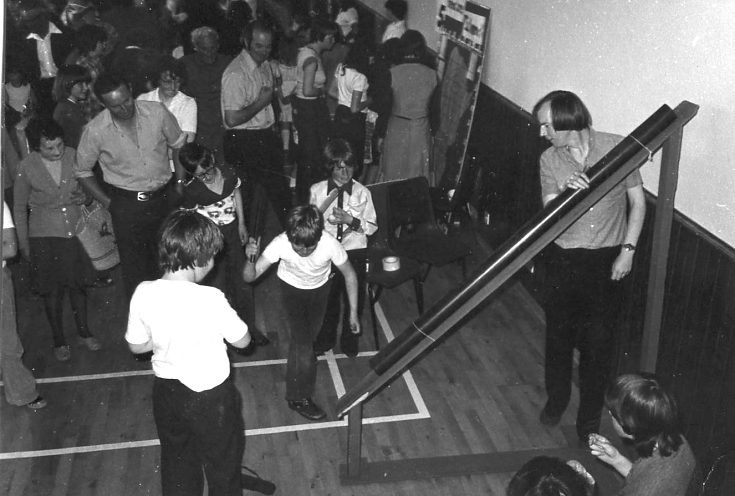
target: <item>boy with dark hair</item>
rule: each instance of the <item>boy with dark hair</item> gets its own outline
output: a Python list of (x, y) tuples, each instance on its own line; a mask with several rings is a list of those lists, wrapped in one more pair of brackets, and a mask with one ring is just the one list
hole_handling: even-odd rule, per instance
[(152, 365), (155, 377), (153, 392), (153, 412), (161, 444), (161, 474), (163, 495), (201, 495), (203, 490), (202, 468), (206, 476), (210, 494), (240, 496), (242, 492), (240, 470), (244, 446), (244, 431), (238, 394), (230, 377), (230, 365), (223, 339), (240, 349), (248, 346), (250, 339), (246, 324), (241, 321), (220, 290), (198, 284), (213, 267), (215, 255), (223, 248), (222, 233), (212, 221), (193, 211), (182, 210), (173, 213), (164, 222), (158, 247), (159, 266), (164, 274), (159, 280), (141, 282), (131, 300), (126, 340), (133, 353), (153, 352)]
[(344, 247), (333, 237), (324, 231), (324, 222), (320, 210), (314, 205), (302, 205), (294, 208), (289, 212), (286, 223), (286, 231), (277, 236), (265, 249), (256, 262), (258, 247), (252, 239), (246, 246), (247, 259), (243, 272), (245, 282), (252, 282), (262, 275), (272, 264), (280, 261), (277, 273), (281, 286), (282, 305), (290, 338), (286, 376), (286, 399), (290, 408), (310, 420), (319, 420), (325, 417), (325, 413), (312, 399), (316, 382), (316, 356), (314, 350), (314, 341), (323, 323), (331, 281), (330, 277), (331, 265), (335, 265), (344, 278), (350, 307), (349, 320), (354, 332), (359, 334), (360, 326), (357, 310), (357, 279)]
[[(358, 283), (358, 316), (362, 313), (361, 303), (364, 296), (367, 250), (367, 237), (377, 230), (377, 217), (370, 191), (352, 177), (359, 164), (349, 142), (338, 138), (330, 141), (324, 148), (325, 168), (331, 178), (312, 185), (310, 189), (310, 203), (317, 206), (325, 218), (325, 230), (339, 241), (347, 252), (349, 260), (355, 271)], [(335, 344), (340, 314), (340, 306), (345, 294), (343, 281), (340, 274), (336, 274), (330, 291), (324, 323), (315, 343), (315, 351), (319, 353), (332, 349)], [(359, 334), (355, 334), (349, 325), (349, 315), (345, 312), (342, 321), (342, 329), (340, 342), (342, 352), (351, 357), (357, 356)]]

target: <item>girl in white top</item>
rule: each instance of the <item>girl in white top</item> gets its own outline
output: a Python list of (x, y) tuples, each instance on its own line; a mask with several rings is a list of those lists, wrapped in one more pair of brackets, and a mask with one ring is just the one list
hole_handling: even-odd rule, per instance
[(326, 77), (321, 60), (322, 52), (333, 49), (335, 37), (339, 29), (335, 23), (316, 18), (312, 22), (308, 29), (310, 42), (299, 50), (297, 61), (298, 78), (293, 102), (295, 111), (294, 122), (299, 138), (299, 155), (296, 182), (297, 203), (306, 203), (309, 199), (309, 189), (312, 184), (321, 180), (321, 153), (329, 137), (330, 122), (326, 102), (324, 98)]
[[(368, 71), (369, 61), (369, 55), (367, 47), (363, 43), (357, 42), (351, 46), (344, 62), (337, 66), (332, 85), (329, 93), (339, 101), (334, 118), (334, 137), (344, 139), (350, 143), (355, 156), (355, 163), (360, 169), (363, 164), (365, 141), (365, 121), (370, 100), (367, 95), (368, 83), (366, 75)], [(355, 176), (360, 177), (361, 172), (359, 168)]]

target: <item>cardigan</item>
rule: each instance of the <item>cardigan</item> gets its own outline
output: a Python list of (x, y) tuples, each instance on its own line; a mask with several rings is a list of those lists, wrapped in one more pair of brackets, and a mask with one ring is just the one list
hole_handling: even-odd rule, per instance
[(28, 246), (28, 237), (57, 237), (70, 238), (76, 235), (76, 227), (81, 215), (81, 206), (84, 202), (86, 195), (74, 175), (75, 150), (66, 146), (61, 161), (61, 182), (57, 185), (46, 168), (39, 152), (32, 152), (20, 163), (14, 186), (14, 213), (19, 246)]

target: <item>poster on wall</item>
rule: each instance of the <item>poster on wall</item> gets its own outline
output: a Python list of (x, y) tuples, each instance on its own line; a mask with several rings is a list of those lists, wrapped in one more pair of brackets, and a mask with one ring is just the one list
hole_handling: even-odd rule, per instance
[(439, 87), (439, 127), (435, 134), (432, 147), (432, 162), (433, 184), (451, 201), (462, 183), (466, 151), (477, 99), (488, 31), (490, 10), (470, 1), (459, 2), (448, 0), (442, 0), (437, 17), (437, 28), (441, 35), (438, 50), (438, 65), (437, 70), (441, 81)]

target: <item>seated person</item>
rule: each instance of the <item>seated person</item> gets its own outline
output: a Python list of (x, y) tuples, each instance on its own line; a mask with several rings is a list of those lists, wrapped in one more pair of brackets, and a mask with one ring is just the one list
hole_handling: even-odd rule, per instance
[(579, 463), (573, 460), (566, 462), (558, 458), (543, 456), (537, 456), (526, 463), (512, 478), (506, 490), (506, 496), (592, 496), (597, 494), (594, 480)]
[[(367, 237), (377, 230), (376, 214), (370, 191), (361, 184), (353, 179), (355, 168), (360, 165), (355, 161), (355, 155), (349, 143), (342, 139), (334, 139), (327, 144), (324, 150), (325, 166), (331, 178), (310, 186), (310, 203), (317, 206), (325, 218), (325, 231), (341, 242), (356, 273), (358, 286), (358, 319), (362, 314), (362, 306), (365, 285)], [(358, 351), (358, 336), (350, 328), (344, 281), (337, 271), (330, 290), (324, 322), (315, 344), (315, 351), (319, 353), (332, 349), (335, 343), (340, 314), (340, 305), (345, 299), (345, 311), (342, 318), (341, 349), (347, 355), (354, 358)]]
[(294, 207), (287, 216), (286, 231), (277, 236), (265, 249), (256, 262), (259, 247), (251, 238), (246, 247), (247, 258), (243, 272), (245, 282), (252, 282), (262, 275), (271, 265), (280, 261), (277, 273), (280, 285), (281, 304), (290, 341), (287, 360), (286, 377), (286, 399), (290, 408), (309, 420), (321, 420), (327, 415), (312, 399), (316, 382), (316, 356), (314, 350), (314, 341), (323, 323), (331, 281), (329, 277), (333, 263), (344, 277), (349, 303), (349, 319), (351, 327), (355, 333), (361, 332), (357, 311), (357, 281), (355, 272), (342, 245), (328, 233), (324, 233), (323, 215), (313, 204)]
[(692, 451), (679, 426), (677, 406), (674, 398), (665, 391), (655, 376), (648, 373), (622, 375), (616, 378), (606, 392), (605, 403), (611, 415), (614, 429), (622, 439), (632, 442), (640, 458), (632, 462), (618, 451), (609, 440), (598, 434), (592, 434), (589, 439), (591, 453), (617, 470), (625, 479), (625, 485), (618, 495), (633, 496), (675, 496), (688, 494), (688, 488), (692, 482), (696, 463)]

